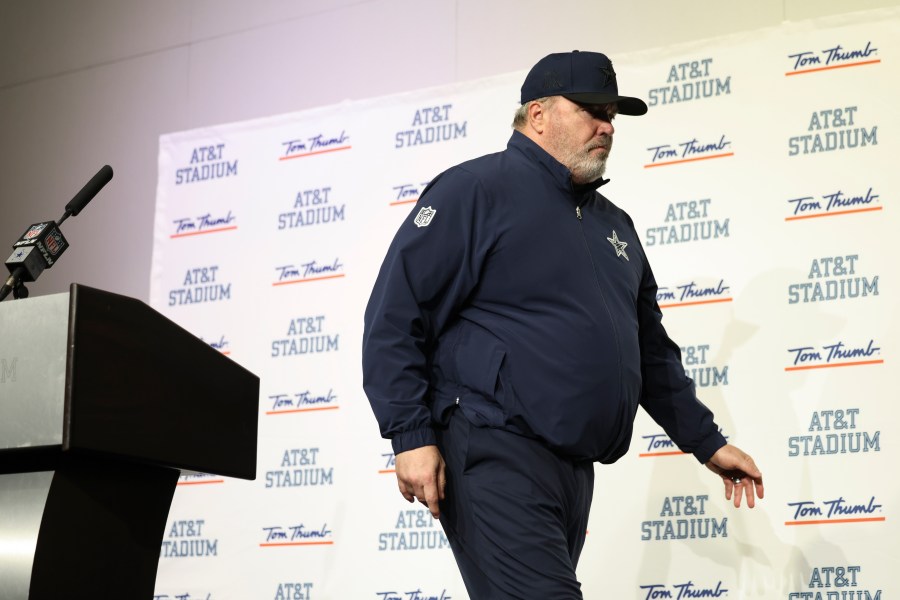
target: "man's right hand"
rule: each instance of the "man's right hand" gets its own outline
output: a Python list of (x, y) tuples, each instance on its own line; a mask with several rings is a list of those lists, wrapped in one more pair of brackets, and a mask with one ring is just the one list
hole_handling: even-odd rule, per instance
[(396, 474), (399, 488), (401, 493), (408, 502), (412, 502), (416, 499), (427, 507), (435, 519), (440, 517), (439, 501), (444, 499), (446, 481), (444, 460), (436, 446), (430, 445), (417, 448), (400, 453), (396, 455)]

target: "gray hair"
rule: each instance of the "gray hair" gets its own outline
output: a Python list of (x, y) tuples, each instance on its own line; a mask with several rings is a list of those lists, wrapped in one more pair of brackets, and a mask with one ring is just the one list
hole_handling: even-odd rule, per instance
[(538, 103), (549, 107), (553, 104), (555, 97), (551, 96), (534, 99), (523, 104), (516, 110), (512, 124), (512, 128), (519, 130), (523, 129), (527, 122), (528, 109), (531, 104)]

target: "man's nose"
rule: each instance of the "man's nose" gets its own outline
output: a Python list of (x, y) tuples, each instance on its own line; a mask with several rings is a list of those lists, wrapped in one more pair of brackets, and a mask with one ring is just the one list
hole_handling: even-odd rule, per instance
[(614, 127), (611, 121), (608, 120), (598, 119), (598, 125), (597, 127), (598, 135), (613, 135), (614, 131)]

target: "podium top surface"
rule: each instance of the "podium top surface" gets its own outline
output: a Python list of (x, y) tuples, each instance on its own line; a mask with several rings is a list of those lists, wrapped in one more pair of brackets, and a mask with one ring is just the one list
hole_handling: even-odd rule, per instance
[(0, 451), (59, 445), (64, 452), (97, 452), (164, 466), (251, 479), (255, 477), (259, 378), (140, 301), (73, 283), (69, 293), (3, 302), (0, 308)]

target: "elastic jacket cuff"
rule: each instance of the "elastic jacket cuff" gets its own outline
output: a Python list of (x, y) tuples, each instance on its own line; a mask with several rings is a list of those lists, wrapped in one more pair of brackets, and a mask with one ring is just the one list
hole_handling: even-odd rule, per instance
[(392, 445), (395, 455), (405, 451), (425, 446), (436, 445), (436, 437), (434, 431), (429, 427), (413, 430), (400, 433), (394, 436), (391, 440)]
[(719, 431), (715, 431), (702, 441), (692, 453), (701, 464), (707, 463), (716, 452), (728, 442)]

